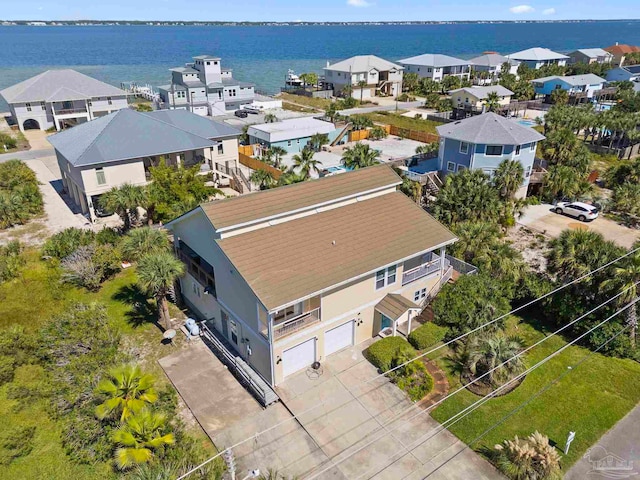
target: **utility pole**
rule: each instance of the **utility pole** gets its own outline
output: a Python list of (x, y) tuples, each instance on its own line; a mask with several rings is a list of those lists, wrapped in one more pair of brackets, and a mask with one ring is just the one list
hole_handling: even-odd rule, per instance
[(227, 467), (230, 476), (230, 480), (236, 480), (236, 467), (234, 455), (231, 449), (227, 449), (223, 454), (223, 458)]

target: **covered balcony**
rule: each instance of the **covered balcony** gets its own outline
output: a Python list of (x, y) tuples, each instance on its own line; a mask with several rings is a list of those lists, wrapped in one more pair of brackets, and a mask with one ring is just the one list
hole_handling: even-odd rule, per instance
[(302, 301), (277, 311), (271, 314), (272, 320), (272, 328), (273, 340), (275, 341), (314, 325), (321, 321), (320, 302), (320, 297), (313, 297), (313, 298)]

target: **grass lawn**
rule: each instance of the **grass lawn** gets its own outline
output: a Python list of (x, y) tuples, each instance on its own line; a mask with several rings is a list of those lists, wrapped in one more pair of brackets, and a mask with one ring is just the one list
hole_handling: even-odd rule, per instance
[[(103, 284), (98, 292), (90, 292), (61, 283), (57, 272), (45, 262), (40, 260), (38, 251), (31, 249), (26, 252), (27, 262), (19, 278), (0, 284), (0, 332), (12, 324), (19, 324), (29, 331), (35, 331), (44, 325), (53, 316), (61, 312), (68, 306), (77, 302), (98, 302), (106, 306), (109, 319), (113, 327), (123, 333), (122, 348), (131, 351), (143, 369), (155, 375), (158, 388), (163, 388), (170, 384), (156, 360), (175, 351), (173, 346), (161, 344), (161, 332), (155, 324), (156, 313), (154, 303), (147, 300), (138, 289), (135, 268), (128, 268)], [(0, 466), (0, 478), (36, 478), (59, 479), (78, 478), (87, 479), (116, 477), (112, 473), (110, 464), (78, 465), (70, 461), (63, 450), (60, 441), (61, 430), (56, 421), (50, 417), (49, 408), (45, 400), (24, 405), (18, 400), (6, 399), (7, 385), (0, 387), (0, 426), (37, 426), (33, 450), (30, 454), (15, 460), (8, 466)], [(14, 384), (37, 382), (43, 373), (41, 367), (36, 365), (26, 365), (17, 369)], [(197, 425), (190, 425), (188, 431), (213, 453), (214, 447)], [(180, 347), (184, 339), (178, 335), (175, 340), (176, 346)]]
[(300, 105), (292, 103), (286, 101), (282, 101), (282, 108), (285, 110), (307, 113), (318, 113), (319, 111), (318, 109), (310, 107), (304, 107)]
[(293, 103), (322, 110), (326, 109), (333, 101), (328, 99), (308, 97), (303, 95), (297, 95), (289, 93), (282, 93), (278, 96), (285, 102)]
[(30, 148), (30, 144), (24, 135), (20, 130), (13, 130), (13, 129), (9, 132), (3, 132), (7, 133), (14, 138), (17, 142), (16, 148), (12, 148), (5, 151), (2, 144), (0, 146), (0, 152), (2, 154), (15, 152), (27, 150)]
[[(576, 431), (576, 437), (567, 456), (563, 455), (562, 466), (565, 471), (574, 463), (608, 430), (640, 401), (640, 364), (632, 361), (608, 357), (596, 353), (560, 381), (519, 411), (472, 446), (476, 451), (482, 451), (482, 447), (492, 448), (496, 444), (517, 435), (524, 437), (536, 430), (548, 436), (562, 450), (569, 431)], [(547, 384), (589, 354), (589, 350), (573, 345), (529, 374), (518, 388), (505, 396), (493, 399), (448, 429), (467, 444), (512, 410), (530, 398)], [(465, 390), (447, 400), (431, 414), (435, 419), (442, 422), (481, 398)], [(526, 317), (526, 321), (510, 323), (509, 333), (518, 333), (529, 346), (544, 336), (542, 329), (532, 317)], [(563, 339), (556, 336), (533, 348), (526, 356), (526, 363), (528, 368), (568, 343)], [(452, 391), (460, 386), (459, 378), (450, 374), (446, 360), (442, 358), (438, 361), (447, 373)]]
[(442, 124), (431, 120), (417, 119), (410, 117), (405, 117), (392, 112), (386, 112), (382, 111), (363, 114), (363, 116), (367, 117), (376, 123), (392, 125), (402, 128), (437, 134), (436, 127)]

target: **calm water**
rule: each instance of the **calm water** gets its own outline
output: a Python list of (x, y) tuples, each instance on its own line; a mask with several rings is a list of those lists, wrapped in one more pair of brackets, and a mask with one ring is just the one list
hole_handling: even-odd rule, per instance
[[(560, 52), (580, 48), (608, 46), (616, 42), (640, 44), (640, 21), (604, 22), (588, 23), (504, 24), (462, 24), (406, 26), (319, 26), (239, 27), (157, 27), (153, 26), (55, 27), (0, 26), (0, 90), (49, 68), (70, 67), (115, 85), (123, 81), (134, 81), (156, 85), (169, 83), (169, 68), (182, 65), (196, 55), (206, 53), (222, 56), (224, 66), (233, 68), (236, 78), (256, 83), (259, 90), (275, 93), (282, 84), (288, 68), (294, 68), (296, 72), (321, 71), (325, 63), (354, 55), (371, 53), (392, 60), (428, 52), (445, 53), (469, 58), (486, 50), (508, 53), (535, 46), (544, 46)], [(0, 102), (0, 109), (7, 106)]]

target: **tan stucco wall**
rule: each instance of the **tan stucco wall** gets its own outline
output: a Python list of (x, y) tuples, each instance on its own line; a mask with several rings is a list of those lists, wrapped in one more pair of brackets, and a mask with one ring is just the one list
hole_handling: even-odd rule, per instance
[[(103, 193), (113, 188), (129, 183), (135, 185), (146, 185), (146, 180), (143, 161), (140, 159), (135, 159), (127, 162), (113, 163), (93, 166), (80, 169), (83, 187), (87, 195), (95, 195)], [(102, 167), (105, 175), (106, 183), (100, 186), (97, 181), (96, 171), (96, 167)]]

